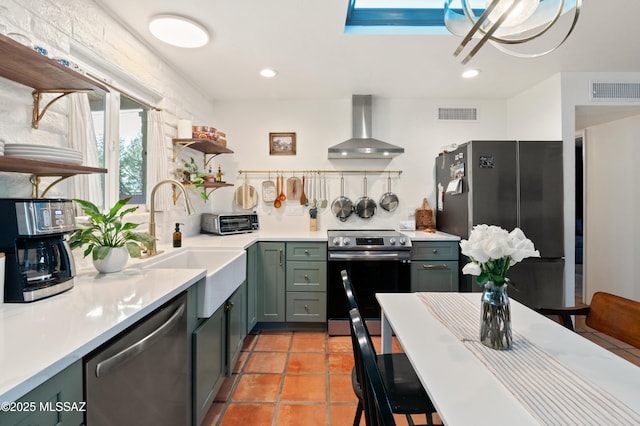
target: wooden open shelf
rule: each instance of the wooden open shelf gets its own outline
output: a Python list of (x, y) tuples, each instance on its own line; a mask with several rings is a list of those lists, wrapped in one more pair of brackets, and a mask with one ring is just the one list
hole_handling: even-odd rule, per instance
[(107, 169), (101, 168), (89, 167), (75, 164), (35, 160), (17, 157), (4, 156), (0, 156), (0, 171), (5, 172), (26, 173), (41, 176), (72, 176), (77, 174), (106, 173)]
[(70, 68), (66, 67), (28, 47), (23, 45), (4, 35), (0, 35), (0, 76), (40, 91), (82, 91), (99, 89), (108, 92), (107, 88), (99, 83)]

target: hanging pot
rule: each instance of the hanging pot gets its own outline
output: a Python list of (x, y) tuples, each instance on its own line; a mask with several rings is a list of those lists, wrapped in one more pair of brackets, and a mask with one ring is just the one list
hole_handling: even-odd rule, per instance
[(389, 174), (388, 181), (388, 189), (386, 193), (381, 196), (379, 203), (382, 208), (387, 211), (392, 212), (396, 209), (399, 203), (398, 196), (391, 191), (391, 179)]
[(341, 177), (341, 195), (333, 201), (331, 206), (333, 214), (337, 217), (343, 222), (352, 214), (353, 210), (353, 203), (348, 197), (344, 196), (344, 179), (345, 178)]
[(374, 200), (367, 196), (367, 179), (365, 174), (363, 183), (364, 185), (364, 195), (358, 199), (355, 205), (354, 209), (356, 213), (360, 218), (367, 219), (371, 218), (375, 213), (377, 206)]

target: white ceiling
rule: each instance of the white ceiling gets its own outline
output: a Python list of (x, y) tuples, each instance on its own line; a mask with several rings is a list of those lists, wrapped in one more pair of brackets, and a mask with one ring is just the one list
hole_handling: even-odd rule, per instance
[[(162, 57), (213, 100), (246, 99), (345, 98), (355, 94), (372, 94), (379, 97), (452, 99), (475, 98), (507, 98), (559, 72), (566, 71), (640, 71), (640, 57), (635, 46), (640, 34), (637, 18), (640, 14), (640, 0), (585, 0), (575, 32), (557, 51), (536, 59), (519, 59), (501, 53), (487, 44), (468, 65), (481, 69), (481, 76), (470, 81), (459, 78), (464, 67), (451, 55), (461, 38), (449, 35), (356, 35), (343, 33), (348, 0), (150, 0), (96, 0), (101, 4)], [(196, 49), (179, 49), (155, 40), (147, 30), (148, 18), (158, 13), (174, 13), (197, 19), (211, 31), (212, 39), (207, 47)], [(278, 78), (267, 80), (257, 74), (262, 67), (273, 67), (279, 71)]]

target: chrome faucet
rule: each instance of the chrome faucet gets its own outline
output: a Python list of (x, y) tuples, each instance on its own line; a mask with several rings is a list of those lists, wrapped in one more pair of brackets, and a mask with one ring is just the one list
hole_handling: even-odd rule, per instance
[(186, 211), (188, 215), (194, 215), (194, 210), (183, 184), (174, 179), (167, 179), (156, 183), (151, 192), (150, 199), (150, 210), (149, 231), (152, 241), (152, 247), (147, 247), (147, 256), (152, 256), (158, 253), (156, 249), (156, 240), (155, 217), (155, 194), (158, 188), (164, 184), (171, 184), (180, 189), (184, 197)]

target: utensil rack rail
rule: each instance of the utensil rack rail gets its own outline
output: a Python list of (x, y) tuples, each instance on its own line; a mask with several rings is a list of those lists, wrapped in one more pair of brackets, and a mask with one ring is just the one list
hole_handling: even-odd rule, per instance
[(238, 174), (294, 174), (316, 173), (319, 174), (336, 174), (340, 175), (351, 174), (371, 175), (380, 174), (393, 174), (399, 176), (404, 172), (401, 170), (333, 170), (311, 169), (285, 170), (283, 169), (272, 169), (270, 170), (239, 170)]

